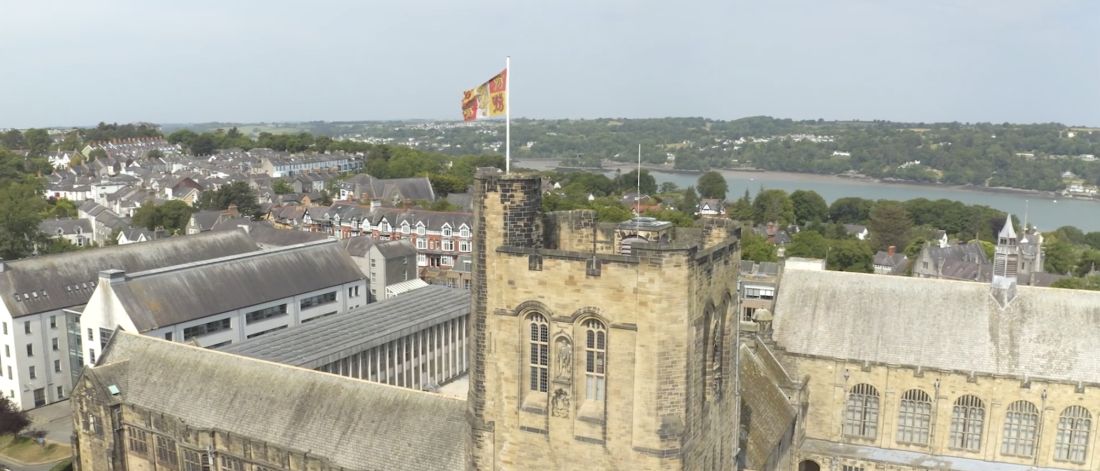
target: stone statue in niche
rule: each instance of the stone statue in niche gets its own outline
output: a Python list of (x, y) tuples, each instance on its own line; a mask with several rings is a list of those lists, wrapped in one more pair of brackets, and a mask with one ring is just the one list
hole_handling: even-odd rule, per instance
[(552, 416), (562, 418), (568, 418), (569, 416), (570, 400), (567, 392), (561, 388), (555, 390), (552, 400), (551, 408)]
[(572, 357), (573, 353), (571, 343), (566, 337), (559, 337), (556, 343), (557, 356), (556, 360), (557, 370), (557, 378), (567, 380), (571, 379), (572, 365)]

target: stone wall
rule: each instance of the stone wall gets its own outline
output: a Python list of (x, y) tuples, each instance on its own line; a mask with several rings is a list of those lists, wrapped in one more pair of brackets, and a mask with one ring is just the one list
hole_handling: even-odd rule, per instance
[[(522, 469), (541, 470), (577, 469), (698, 470), (732, 469), (736, 418), (735, 396), (722, 381), (722, 373), (732, 369), (734, 331), (731, 314), (737, 312), (735, 287), (740, 252), (735, 238), (702, 251), (698, 243), (646, 244), (629, 256), (588, 248), (600, 230), (584, 212), (548, 214), (542, 237), (546, 247), (523, 234), (523, 228), (537, 227), (537, 218), (529, 209), (541, 207), (538, 179), (512, 175), (479, 175), (475, 180), (474, 211), (475, 225), (473, 309), (470, 327), (472, 361), (468, 405), (471, 428), (468, 470)], [(602, 401), (597, 398), (587, 371), (588, 330), (602, 331), (606, 339), (606, 380)], [(547, 383), (532, 390), (530, 322), (544, 319), (547, 327)]]

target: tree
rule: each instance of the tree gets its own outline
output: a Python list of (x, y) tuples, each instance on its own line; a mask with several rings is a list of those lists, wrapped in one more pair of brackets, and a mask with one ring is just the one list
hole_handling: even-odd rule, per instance
[(41, 156), (48, 152), (49, 148), (52, 143), (52, 139), (49, 135), (48, 131), (44, 129), (29, 129), (23, 134), (26, 146), (29, 151), (29, 156)]
[(31, 420), (27, 411), (21, 410), (11, 399), (6, 396), (0, 396), (0, 435), (17, 435), (30, 425)]
[(775, 245), (767, 242), (765, 237), (750, 230), (742, 231), (741, 246), (741, 254), (742, 260), (750, 260), (756, 262), (776, 262), (778, 259)]
[(1044, 237), (1043, 247), (1044, 259), (1044, 267), (1046, 272), (1057, 274), (1067, 274), (1072, 272), (1077, 259), (1074, 248), (1071, 242), (1060, 239), (1053, 235), (1048, 235)]
[(866, 199), (854, 197), (848, 197), (835, 200), (829, 208), (829, 218), (834, 222), (842, 224), (860, 224), (868, 220), (870, 216), (870, 212), (874, 202)]
[(1074, 275), (1078, 277), (1084, 277), (1096, 270), (1100, 270), (1100, 251), (1092, 250), (1082, 250), (1079, 261), (1076, 264), (1076, 269)]
[(746, 189), (744, 195), (729, 205), (727, 209), (727, 213), (730, 218), (736, 220), (751, 224), (754, 218), (754, 214), (751, 197), (748, 189)]
[(764, 223), (775, 222), (784, 227), (795, 222), (795, 216), (792, 202), (785, 190), (778, 189), (762, 189), (756, 196), (753, 202), (753, 220), (757, 223)]
[(699, 178), (697, 184), (697, 191), (702, 198), (715, 199), (724, 200), (728, 191), (728, 184), (725, 178), (717, 171), (709, 171), (702, 174)]
[(216, 144), (212, 136), (207, 133), (203, 133), (194, 140), (189, 147), (192, 155), (197, 156), (205, 156), (212, 155), (216, 149)]
[(42, 213), (46, 206), (46, 202), (42, 195), (44, 188), (41, 180), (28, 176), (20, 180), (13, 180), (0, 183), (0, 208), (5, 208), (0, 213), (0, 256), (8, 261), (29, 256), (33, 253), (35, 245), (44, 239), (39, 232), (39, 225), (42, 220)]
[(145, 154), (145, 158), (151, 160), (162, 158), (164, 157), (163, 152), (157, 149), (154, 149), (149, 151)]
[(887, 250), (890, 246), (899, 247), (905, 247), (909, 241), (909, 234), (912, 224), (907, 211), (901, 203), (890, 201), (882, 201), (875, 205), (871, 212), (871, 218), (868, 226), (871, 242), (871, 249), (875, 251)]
[[(615, 180), (616, 187), (622, 192), (627, 193), (632, 193), (636, 192), (639, 184), (638, 177), (639, 173), (637, 169), (620, 175)], [(641, 173), (640, 190), (643, 195), (652, 195), (657, 193), (658, 187), (655, 179), (648, 170), (642, 169)]]
[[(988, 260), (991, 262), (993, 261), (995, 254), (995, 245), (991, 242), (984, 240), (978, 240), (979, 244), (982, 248), (983, 252)], [(975, 239), (971, 239), (966, 243), (973, 243)]]
[(99, 148), (95, 148), (89, 152), (88, 157), (88, 162), (94, 161), (100, 158), (103, 158), (109, 156), (105, 149)]
[(829, 215), (829, 208), (823, 197), (814, 191), (795, 190), (790, 196), (793, 206), (796, 222), (800, 224), (811, 222), (821, 222), (827, 220)]
[(445, 197), (452, 193), (465, 193), (467, 190), (467, 183), (460, 177), (451, 175), (437, 174), (429, 174), (428, 177), (434, 192), (440, 196)]
[(827, 268), (833, 270), (868, 273), (873, 273), (873, 261), (874, 255), (869, 244), (865, 241), (854, 239), (833, 241), (827, 257)]
[(699, 200), (694, 187), (690, 186), (685, 189), (680, 199), (677, 203), (677, 210), (686, 215), (694, 217), (698, 210)]
[(10, 129), (0, 135), (0, 147), (4, 147), (10, 149), (21, 149), (25, 144), (24, 136), (18, 129)]
[(75, 218), (78, 216), (75, 204), (67, 199), (61, 198), (51, 198), (47, 200), (48, 207), (44, 214), (44, 218)]
[(674, 182), (664, 182), (659, 185), (658, 194), (672, 194), (679, 193), (680, 189)]
[(792, 243), (787, 246), (786, 257), (801, 257), (823, 259), (828, 255), (828, 248), (832, 242), (819, 233), (814, 231), (802, 231), (792, 236)]
[(1052, 284), (1051, 286), (1056, 288), (1077, 289), (1100, 291), (1100, 275), (1093, 275), (1088, 277), (1078, 278), (1064, 278)]
[(294, 187), (288, 182), (284, 179), (281, 178), (272, 183), (272, 190), (278, 195), (294, 193)]
[(235, 181), (216, 190), (204, 192), (196, 204), (197, 210), (226, 210), (231, 205), (236, 205), (238, 211), (242, 214), (248, 215), (256, 219), (262, 217), (256, 196), (246, 181)]

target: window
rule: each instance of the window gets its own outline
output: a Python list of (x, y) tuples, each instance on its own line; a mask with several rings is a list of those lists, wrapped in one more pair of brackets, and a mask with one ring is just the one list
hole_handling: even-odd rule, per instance
[(229, 330), (231, 327), (231, 320), (228, 318), (190, 327), (184, 328), (184, 341), (190, 340), (192, 338), (209, 334), (224, 330)]
[(845, 435), (854, 437), (873, 438), (877, 437), (877, 426), (879, 411), (879, 394), (873, 386), (862, 382), (853, 387), (849, 392), (844, 430)]
[(87, 340), (91, 341), (94, 340), (94, 336), (93, 329), (89, 328), (87, 330)]
[(283, 304), (266, 308), (250, 312), (246, 314), (246, 325), (261, 321), (267, 319), (280, 316), (287, 314), (287, 304)]
[(470, 252), (471, 250), (471, 245), (469, 241), (465, 240), (460, 240), (459, 243), (459, 251), (462, 252)]
[(1055, 449), (1055, 459), (1077, 462), (1085, 462), (1091, 426), (1091, 415), (1084, 407), (1074, 405), (1069, 407), (1063, 411), (1059, 418)]
[(370, 258), (370, 266), (371, 268), (375, 268), (376, 266), (376, 260), (372, 258), (371, 260)]
[(25, 321), (24, 324), (25, 330), (25, 334), (30, 334), (32, 333), (31, 326), (31, 322), (29, 321)]
[(442, 250), (445, 251), (454, 251), (454, 242), (451, 240), (443, 240), (442, 243)]
[(463, 282), (463, 288), (467, 290), (471, 289), (471, 280), (469, 279), (464, 279)]
[(425, 254), (417, 254), (417, 263), (420, 265), (425, 265), (427, 262), (427, 258)]
[(95, 364), (96, 362), (95, 350), (91, 348), (89, 350), (89, 359), (90, 363)]
[(770, 300), (774, 298), (774, 288), (753, 288), (745, 287), (745, 298), (750, 299), (761, 299)]
[(184, 449), (183, 451), (184, 463), (183, 471), (203, 471), (202, 465), (204, 461), (198, 452)]
[(229, 457), (223, 456), (220, 458), (221, 464), (220, 470), (224, 471), (241, 471), (243, 467), (241, 461), (237, 459)]
[(1039, 418), (1039, 412), (1035, 405), (1027, 401), (1015, 401), (1007, 408), (1002, 445), (1002, 454), (1015, 456), (1030, 457), (1034, 456)]
[(29, 369), (29, 378), (32, 379), (36, 379), (36, 370), (35, 366), (30, 366)]
[(448, 256), (442, 256), (441, 259), (441, 265), (446, 266), (452, 266), (453, 264), (452, 257)]
[(463, 226), (460, 230), (460, 237), (465, 238), (471, 237), (470, 236), (470, 231), (468, 227)]
[(100, 328), (99, 330), (100, 338), (100, 342), (101, 350), (106, 348), (107, 343), (113, 335), (113, 331), (109, 329)]
[(57, 327), (56, 320), (56, 316), (50, 316), (49, 318), (49, 322), (50, 328), (55, 328)]
[(427, 249), (427, 240), (424, 238), (418, 238), (416, 241), (416, 248), (420, 250), (424, 250)]
[(546, 318), (540, 314), (532, 314), (527, 318), (530, 331), (529, 343), (530, 353), (529, 359), (530, 379), (530, 390), (538, 392), (548, 392), (548, 359), (549, 355), (548, 348), (548, 324)]
[(445, 237), (451, 237), (452, 235), (452, 230), (450, 226), (444, 226), (442, 229), (442, 236)]
[(146, 433), (144, 430), (133, 428), (135, 427), (128, 427), (129, 447), (131, 452), (142, 455), (148, 455), (148, 445)]
[(949, 447), (953, 448), (974, 451), (980, 450), (982, 429), (984, 422), (984, 405), (980, 399), (974, 396), (968, 395), (959, 398), (953, 405), (952, 418)]
[(171, 332), (166, 332), (164, 335), (165, 340), (172, 341), (173, 339), (173, 333)]
[(865, 468), (862, 466), (844, 465), (843, 464), (841, 468), (842, 470), (843, 471), (865, 471)]
[(57, 386), (57, 399), (59, 400), (64, 399), (64, 395), (63, 388), (62, 386)]
[(406, 222), (405, 221), (402, 225), (402, 229), (401, 232), (405, 234), (409, 234), (410, 232), (410, 227), (408, 223)]
[(930, 396), (922, 390), (912, 389), (903, 394), (899, 408), (898, 435), (897, 442), (919, 445), (929, 445), (931, 410), (932, 406)]
[(33, 349), (33, 344), (27, 344), (26, 347), (27, 355), (28, 357), (32, 357), (34, 356)]
[(59, 342), (57, 337), (53, 337), (51, 341), (51, 347), (53, 351), (58, 351), (59, 349)]
[(417, 230), (417, 234), (422, 236), (425, 235), (426, 235), (426, 230), (425, 226), (421, 225), (418, 225)]
[(249, 339), (253, 338), (269, 333), (284, 329), (288, 327), (286, 324), (282, 326), (278, 327), (251, 334), (245, 337)]
[(593, 401), (603, 401), (606, 393), (606, 354), (607, 350), (606, 339), (606, 330), (601, 321), (595, 319), (591, 319), (584, 322), (585, 333), (586, 393), (586, 399)]
[(2, 325), (2, 331), (3, 335), (7, 335), (8, 333), (8, 326), (6, 322), (3, 322)]
[(54, 360), (54, 372), (58, 372), (59, 374), (62, 370), (61, 369), (61, 364), (60, 360)]
[(300, 308), (305, 309), (337, 301), (336, 300), (336, 291), (331, 292), (306, 298), (302, 299), (300, 303)]

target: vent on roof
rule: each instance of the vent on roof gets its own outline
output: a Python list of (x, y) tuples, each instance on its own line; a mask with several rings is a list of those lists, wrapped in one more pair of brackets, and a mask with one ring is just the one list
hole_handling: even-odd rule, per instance
[(21, 301), (21, 298), (19, 294), (17, 294), (15, 295), (15, 299), (17, 302)]
[(120, 394), (120, 391), (117, 385), (108, 385), (108, 389), (112, 396), (116, 396)]
[(38, 296), (38, 292), (36, 291), (34, 291), (32, 292), (33, 298), (37, 298)]

